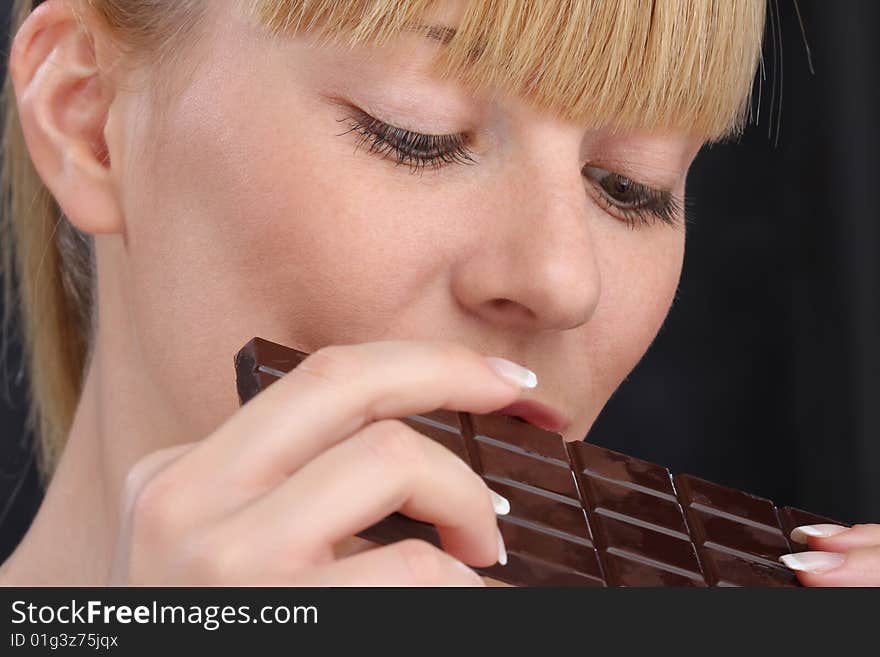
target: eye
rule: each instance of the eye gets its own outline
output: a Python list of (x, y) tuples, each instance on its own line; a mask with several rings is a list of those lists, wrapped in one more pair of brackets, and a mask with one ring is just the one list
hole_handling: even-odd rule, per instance
[(668, 225), (674, 225), (678, 223), (683, 204), (668, 190), (658, 190), (616, 173), (592, 166), (584, 166), (583, 171), (597, 189), (599, 202), (613, 214), (620, 217), (632, 228), (652, 225), (658, 221)]
[(445, 165), (454, 163), (469, 164), (475, 163), (469, 150), (466, 146), (466, 137), (461, 134), (450, 134), (438, 135), (417, 133), (390, 125), (366, 114), (359, 110), (353, 115), (340, 120), (348, 123), (350, 129), (337, 136), (342, 136), (353, 131), (360, 135), (357, 147), (367, 146), (370, 153), (393, 158), (397, 164), (409, 164), (411, 173), (420, 173), (427, 165), (436, 170)]

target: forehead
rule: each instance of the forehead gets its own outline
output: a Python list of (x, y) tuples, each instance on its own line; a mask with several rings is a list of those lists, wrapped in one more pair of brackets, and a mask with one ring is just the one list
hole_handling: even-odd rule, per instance
[(472, 87), (494, 87), (509, 95), (525, 97), (538, 108), (589, 128), (644, 129), (652, 131), (685, 130), (714, 141), (740, 131), (748, 118), (750, 93), (761, 54), (765, 7), (754, 0), (666, 0), (629, 0), (625, 2), (535, 2), (531, 0), (484, 2), (409, 0), (298, 0), (258, 0), (259, 16), (273, 34), (307, 29), (353, 44), (371, 43), (381, 48), (404, 32), (419, 32), (438, 46), (431, 67), (439, 78), (455, 78)]

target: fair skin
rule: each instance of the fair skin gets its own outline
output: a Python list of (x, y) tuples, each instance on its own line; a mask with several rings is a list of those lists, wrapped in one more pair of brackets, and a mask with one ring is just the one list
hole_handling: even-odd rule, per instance
[[(687, 171), (702, 142), (689, 134), (591, 131), (535, 110), (521, 99), (467, 90), (427, 75), (428, 61), (441, 45), (412, 33), (382, 48), (364, 46), (354, 52), (311, 44), (306, 36), (272, 42), (244, 20), (232, 3), (213, 3), (206, 37), (188, 55), (199, 67), (158, 115), (145, 88), (119, 85), (112, 66), (117, 54), (95, 25), (79, 26), (65, 0), (49, 0), (31, 15), (14, 40), (9, 68), (34, 166), (73, 224), (96, 237), (99, 321), (93, 357), (65, 452), (30, 531), (0, 573), (6, 584), (482, 584), (464, 564), (487, 567), (498, 560), (497, 523), (486, 484), (443, 448), (393, 419), (442, 407), (485, 414), (523, 398), (538, 399), (567, 416), (566, 440), (582, 439), (607, 399), (648, 348), (668, 312), (681, 273), (684, 227), (656, 223), (631, 230), (584, 173), (584, 165), (616, 173), (683, 198)], [(474, 164), (449, 163), (418, 176), (357, 144), (347, 122), (358, 110), (389, 124), (427, 134), (467, 133)], [(317, 354), (240, 410), (231, 356), (255, 334)], [(395, 510), (438, 525), (445, 551), (412, 540), (374, 549), (349, 537)], [(832, 538), (811, 538), (813, 549), (850, 548), (867, 574), (869, 531), (880, 544), (875, 525)], [(483, 356), (505, 357), (536, 372), (539, 387), (525, 391), (496, 375)], [(431, 18), (453, 26), (462, 3), (439, 4)]]

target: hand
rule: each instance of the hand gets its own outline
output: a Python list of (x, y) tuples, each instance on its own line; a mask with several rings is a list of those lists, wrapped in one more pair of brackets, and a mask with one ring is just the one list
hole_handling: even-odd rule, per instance
[[(219, 429), (203, 440), (155, 452), (138, 462), (128, 475), (123, 492), (121, 526), (110, 577), (110, 585), (297, 585), (320, 586), (424, 585), (483, 586), (483, 581), (466, 565), (489, 566), (503, 558), (503, 547), (494, 510), (505, 502), (489, 490), (483, 480), (449, 450), (396, 419), (441, 408), (488, 414), (517, 400), (521, 388), (501, 376), (480, 354), (449, 342), (387, 341), (322, 348), (234, 413)], [(407, 540), (339, 558), (333, 547), (395, 511), (437, 525), (443, 551), (424, 541)]]
[(880, 586), (880, 524), (859, 524), (850, 528), (829, 524), (820, 524), (797, 527), (791, 534), (792, 541), (809, 545), (810, 551), (781, 556), (782, 562), (797, 573), (800, 582), (806, 586)]

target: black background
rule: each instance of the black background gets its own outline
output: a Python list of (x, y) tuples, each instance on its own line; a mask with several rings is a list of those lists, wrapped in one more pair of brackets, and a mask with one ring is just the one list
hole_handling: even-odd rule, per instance
[[(589, 435), (591, 441), (715, 481), (848, 522), (880, 521), (880, 219), (875, 200), (880, 176), (878, 39), (880, 4), (872, 0), (831, 2), (771, 0), (761, 97), (753, 103), (758, 120), (738, 143), (703, 148), (690, 173), (687, 192), (693, 205), (682, 284), (666, 324), (645, 358), (612, 398)], [(23, 436), (23, 382), (17, 377), (19, 352), (13, 342), (0, 377), (0, 562), (17, 543), (38, 507), (41, 493), (28, 456), (30, 444)], [(809, 53), (802, 36), (797, 7), (803, 20)], [(7, 19), (8, 3), (1, 3), (0, 18)]]

